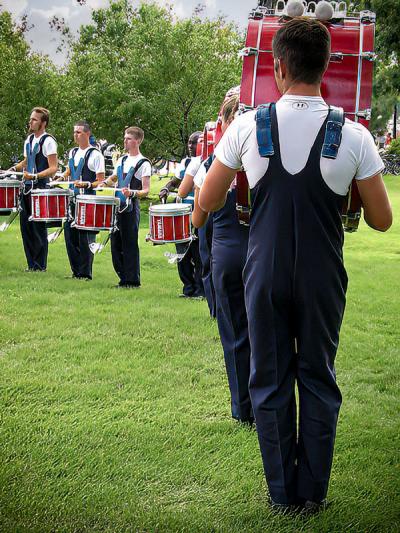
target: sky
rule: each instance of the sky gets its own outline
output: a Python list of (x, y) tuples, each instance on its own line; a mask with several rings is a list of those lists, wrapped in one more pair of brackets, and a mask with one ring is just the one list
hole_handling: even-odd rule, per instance
[[(73, 32), (78, 32), (80, 25), (90, 23), (92, 10), (105, 7), (109, 4), (109, 0), (87, 0), (85, 6), (80, 6), (77, 0), (0, 0), (1, 8), (11, 12), (15, 20), (25, 14), (28, 15), (29, 23), (34, 27), (27, 32), (26, 37), (33, 50), (48, 54), (56, 64), (62, 65), (65, 60), (65, 53), (55, 53), (58, 45), (58, 37), (56, 33), (50, 30), (49, 21), (53, 16), (63, 17)], [(241, 30), (247, 27), (248, 12), (258, 4), (257, 0), (171, 0), (167, 2), (156, 0), (161, 5), (172, 4), (176, 14), (180, 17), (190, 16), (194, 7), (200, 3), (206, 5), (205, 15), (211, 19), (222, 13), (238, 25)], [(131, 0), (133, 5), (139, 5), (139, 0)]]

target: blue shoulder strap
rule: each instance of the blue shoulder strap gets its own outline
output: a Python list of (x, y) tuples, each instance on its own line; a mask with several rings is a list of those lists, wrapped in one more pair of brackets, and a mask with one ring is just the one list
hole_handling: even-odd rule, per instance
[[(77, 147), (72, 150), (71, 157), (69, 160), (68, 164), (70, 171), (70, 181), (77, 181), (81, 177), (82, 171), (84, 164), (84, 158), (81, 158), (77, 166), (75, 168), (75, 164), (74, 159), (75, 155), (78, 150), (78, 148)], [(71, 184), (70, 188), (74, 188)]]
[(213, 154), (211, 155), (210, 155), (204, 163), (204, 166), (206, 170), (206, 172), (208, 172), (215, 158), (215, 155)]
[[(132, 177), (134, 168), (131, 167), (129, 171), (126, 176), (126, 179), (124, 180), (123, 170), (124, 164), (128, 156), (124, 155), (122, 158), (121, 163), (118, 167), (117, 169), (118, 185), (120, 188), (128, 186)], [(128, 184), (127, 186), (125, 182), (129, 183)], [(129, 176), (129, 180), (128, 182), (128, 178)]]
[(32, 149), (32, 144), (34, 136), (34, 134), (32, 134), (29, 139), (29, 141), (26, 148), (27, 162), (27, 171), (30, 173), (34, 173), (36, 170), (36, 155), (38, 154), (40, 147), (39, 143), (36, 144), (33, 150)]
[(343, 108), (333, 107), (332, 105), (329, 109), (324, 141), (322, 149), (322, 157), (332, 159), (336, 159), (337, 157), (342, 138), (342, 130), (345, 120), (344, 112)]
[(255, 118), (256, 122), (256, 131), (259, 155), (264, 158), (270, 157), (274, 155), (274, 148), (272, 139), (271, 126), (271, 109), (276, 105), (272, 103), (268, 103), (258, 107)]

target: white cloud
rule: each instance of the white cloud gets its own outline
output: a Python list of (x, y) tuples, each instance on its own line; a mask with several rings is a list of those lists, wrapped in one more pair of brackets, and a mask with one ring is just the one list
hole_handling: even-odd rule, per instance
[(20, 15), (24, 12), (28, 5), (28, 1), (26, 0), (2, 0), (1, 4), (4, 9), (16, 15)]
[(37, 15), (46, 19), (50, 19), (56, 16), (65, 18), (66, 20), (71, 16), (71, 12), (69, 7), (68, 7), (55, 6), (51, 8), (46, 10), (42, 9), (33, 8), (30, 13), (33, 15)]

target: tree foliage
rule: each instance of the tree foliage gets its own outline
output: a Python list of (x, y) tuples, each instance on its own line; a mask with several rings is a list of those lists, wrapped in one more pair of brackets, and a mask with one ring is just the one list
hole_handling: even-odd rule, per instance
[(221, 18), (214, 20), (202, 20), (195, 14), (189, 19), (176, 19), (172, 10), (152, 4), (142, 4), (136, 10), (126, 0), (116, 0), (106, 9), (100, 9), (93, 12), (93, 24), (81, 28), (79, 41), (75, 43), (66, 75), (73, 80), (76, 107), (93, 125), (97, 136), (120, 140), (124, 126), (136, 124), (146, 131), (146, 152), (151, 155), (180, 156), (184, 152), (188, 137), (193, 130), (202, 129), (206, 121), (216, 117), (220, 104), (227, 89), (240, 82), (241, 65), (237, 53), (243, 41), (234, 26), (228, 24)]

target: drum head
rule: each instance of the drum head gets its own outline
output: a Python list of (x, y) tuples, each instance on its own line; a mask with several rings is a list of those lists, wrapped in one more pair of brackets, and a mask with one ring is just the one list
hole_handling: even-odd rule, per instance
[(149, 213), (155, 215), (164, 215), (169, 216), (176, 215), (180, 215), (191, 212), (191, 204), (173, 203), (168, 204), (151, 205), (149, 209)]

